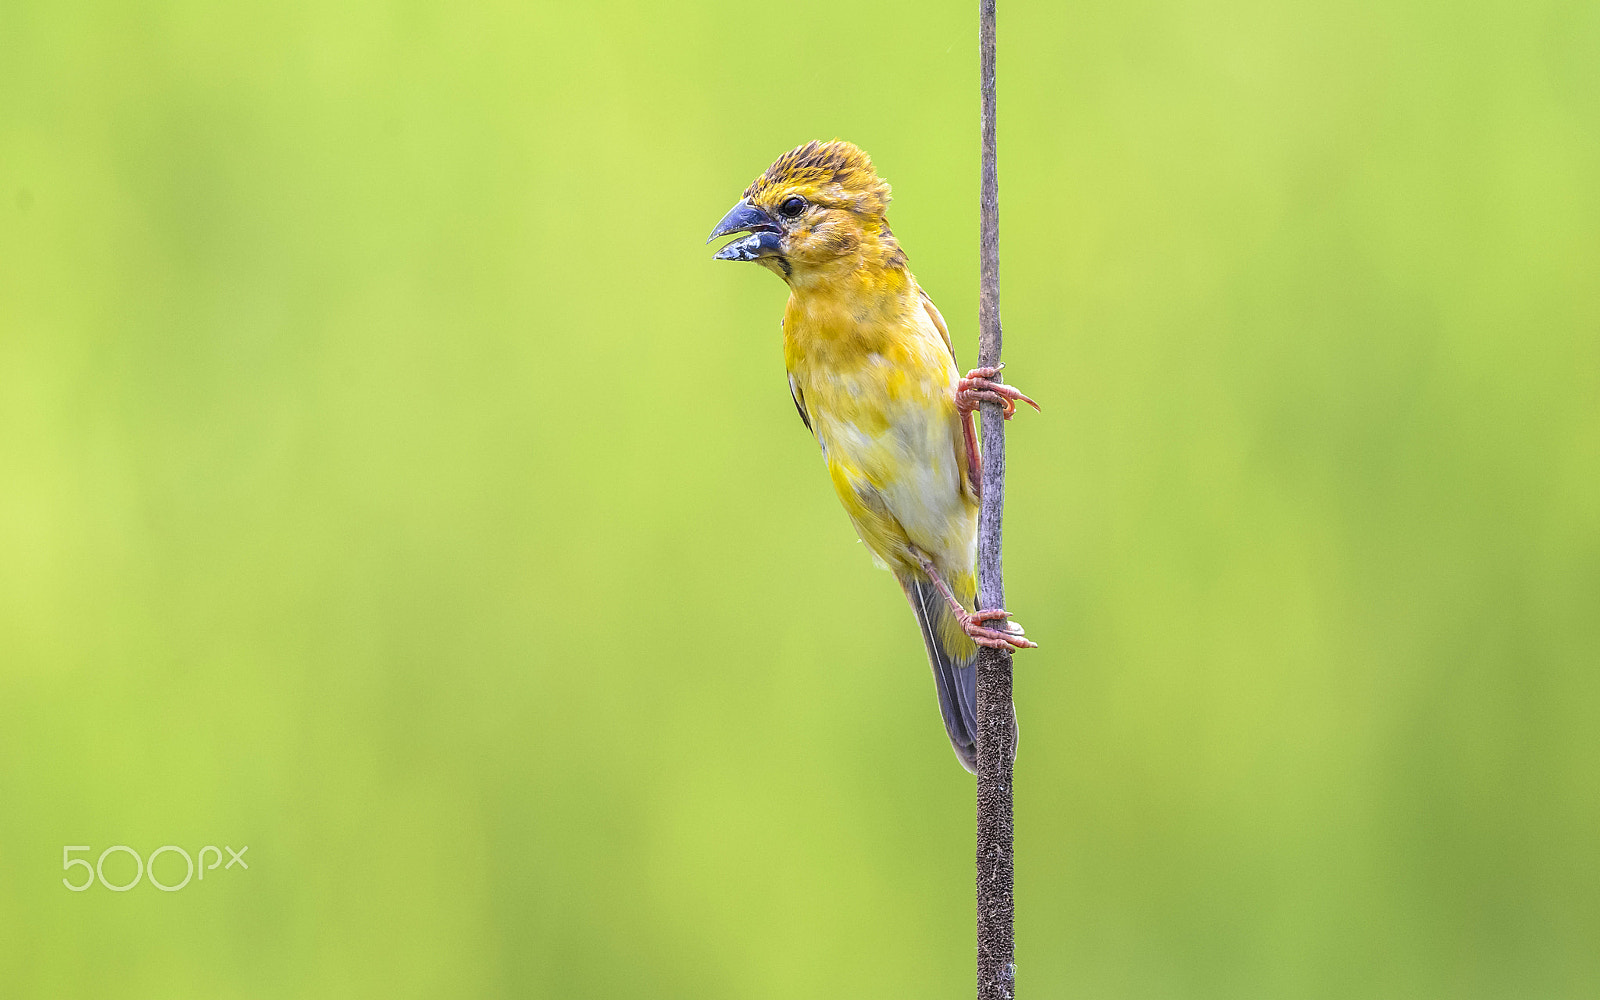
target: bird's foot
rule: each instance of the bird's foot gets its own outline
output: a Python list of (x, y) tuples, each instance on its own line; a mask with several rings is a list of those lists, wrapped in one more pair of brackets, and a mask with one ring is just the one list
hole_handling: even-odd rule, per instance
[[(974, 612), (961, 612), (960, 619), (963, 630), (976, 644), (998, 649), (1010, 649), (1037, 648), (1037, 644), (1023, 637), (1024, 631), (1019, 623), (1008, 621), (1009, 612), (1002, 609), (987, 609)], [(997, 620), (1002, 623), (1000, 628), (987, 627), (984, 623)]]
[(1002, 406), (1004, 419), (1009, 419), (1016, 413), (1016, 401), (1026, 402), (1037, 410), (1041, 409), (1037, 403), (1015, 388), (995, 380), (1004, 364), (975, 368), (958, 382), (956, 400), (959, 410), (964, 413), (976, 410), (981, 402), (991, 402)]

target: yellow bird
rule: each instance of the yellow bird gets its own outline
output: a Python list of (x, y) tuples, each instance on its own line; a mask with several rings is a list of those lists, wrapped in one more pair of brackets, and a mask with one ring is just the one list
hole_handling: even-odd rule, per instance
[(958, 758), (969, 771), (975, 769), (977, 645), (1023, 648), (1035, 646), (1001, 608), (973, 611), (980, 463), (971, 414), (981, 400), (1000, 403), (1009, 419), (1018, 399), (1038, 406), (985, 367), (959, 376), (947, 325), (915, 278), (885, 216), (891, 193), (865, 152), (846, 141), (810, 142), (782, 155), (753, 182), (710, 237), (745, 234), (717, 251), (715, 259), (754, 261), (782, 277), (791, 291), (783, 319), (784, 356), (793, 401), (821, 448), (833, 485), (859, 536), (879, 563), (895, 573), (921, 626), (948, 735)]

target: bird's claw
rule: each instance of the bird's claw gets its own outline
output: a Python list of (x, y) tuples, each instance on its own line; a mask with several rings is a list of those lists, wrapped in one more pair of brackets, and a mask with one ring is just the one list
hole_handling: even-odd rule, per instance
[[(1010, 649), (1037, 648), (1037, 644), (1023, 637), (1024, 631), (1020, 623), (1009, 621), (1009, 612), (1003, 609), (986, 609), (973, 612), (966, 612), (961, 615), (961, 624), (965, 633), (977, 644), (997, 649)], [(989, 628), (982, 623), (997, 620), (1003, 623), (1003, 628)]]
[(975, 411), (981, 402), (993, 402), (1003, 407), (1003, 418), (1008, 420), (1016, 413), (1016, 401), (1026, 402), (1036, 410), (1041, 409), (1037, 403), (1015, 388), (994, 380), (1004, 366), (1003, 364), (975, 368), (958, 382), (956, 397), (958, 409), (963, 412)]

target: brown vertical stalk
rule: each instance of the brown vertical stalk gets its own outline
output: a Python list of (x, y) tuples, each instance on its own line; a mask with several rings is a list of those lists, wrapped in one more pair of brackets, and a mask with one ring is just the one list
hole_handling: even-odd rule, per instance
[[(1012, 701), (1012, 653), (982, 648), (977, 662), (978, 686), (976, 886), (977, 920), (977, 995), (980, 1000), (1010, 1000), (1014, 995), (1012, 767), (1015, 737)], [(998, 280), (998, 188), (996, 159), (995, 88), (995, 1), (980, 0), (981, 140), (979, 366), (999, 365), (1002, 356)], [(993, 402), (981, 404), (982, 498), (979, 527), (979, 607), (1004, 608), (1001, 549), (1005, 465), (1004, 422), (1001, 407)]]

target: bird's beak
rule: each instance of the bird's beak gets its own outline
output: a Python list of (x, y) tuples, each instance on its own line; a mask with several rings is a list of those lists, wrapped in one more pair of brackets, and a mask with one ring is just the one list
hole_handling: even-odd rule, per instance
[(714, 259), (749, 261), (781, 254), (780, 228), (767, 213), (741, 199), (713, 230), (707, 242), (722, 236), (738, 233), (748, 233), (742, 238), (731, 241), (714, 254)]

